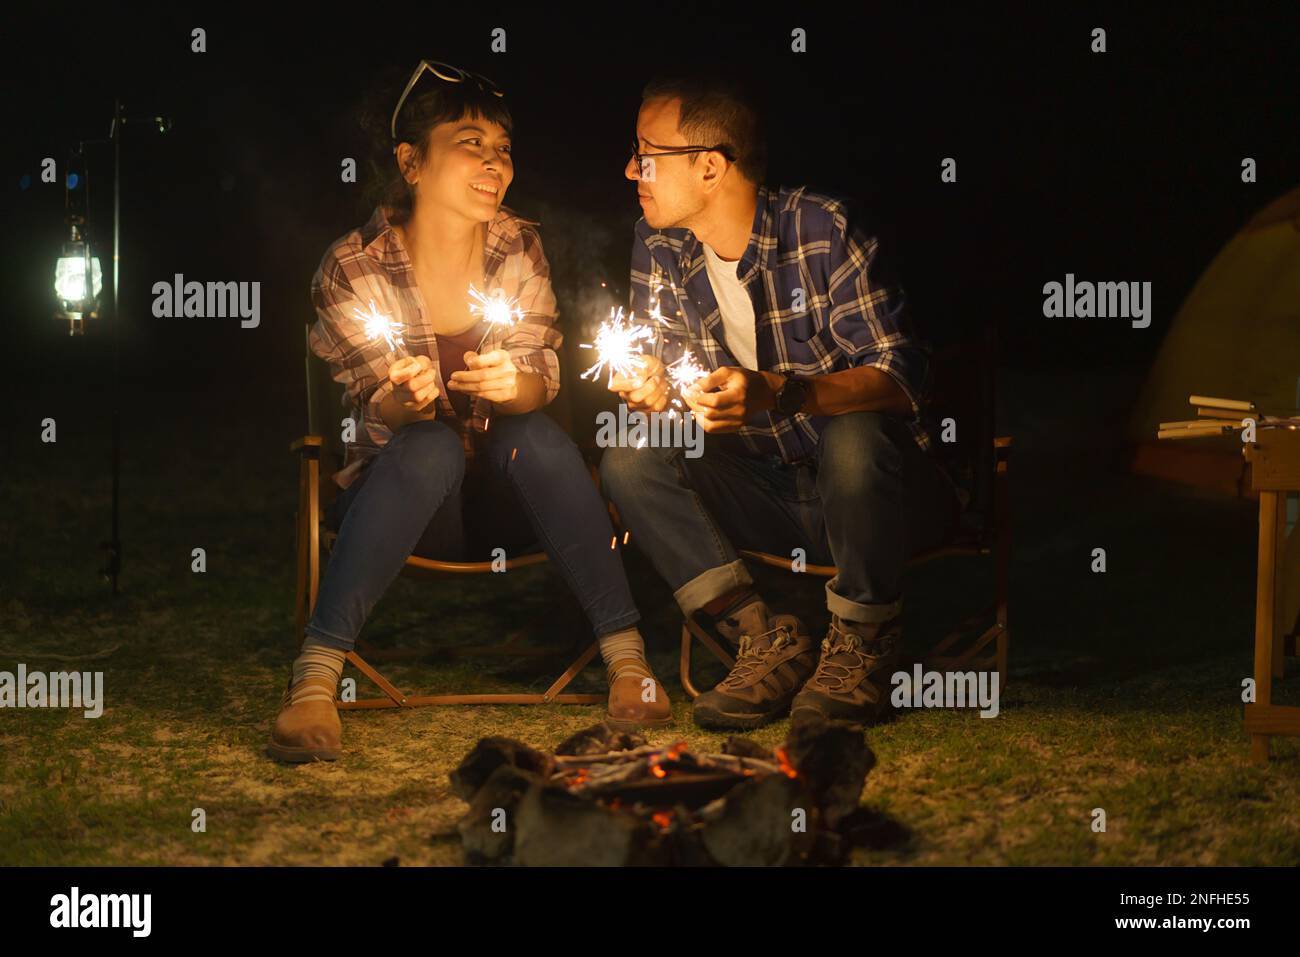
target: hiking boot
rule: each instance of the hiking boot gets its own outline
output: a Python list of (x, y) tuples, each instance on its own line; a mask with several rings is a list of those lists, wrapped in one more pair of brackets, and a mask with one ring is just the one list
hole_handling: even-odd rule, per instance
[(713, 689), (696, 697), (693, 709), (694, 721), (703, 728), (745, 730), (759, 727), (785, 715), (795, 695), (816, 666), (816, 647), (799, 618), (791, 615), (773, 615), (768, 621), (769, 630), (760, 634), (741, 636), (736, 662), (728, 676)]
[(266, 752), (271, 758), (288, 763), (337, 760), (341, 754), (341, 724), (335, 702), (336, 685), (327, 679), (311, 677), (303, 679), (302, 687), (314, 686), (318, 689), (305, 699), (291, 705), (291, 693), (294, 689), (291, 679), (282, 697), (280, 710), (275, 719)]
[(827, 635), (821, 645), (821, 654), (816, 671), (794, 699), (791, 708), (792, 721), (818, 720), (843, 720), (865, 725), (880, 722), (890, 711), (891, 679), (900, 659), (902, 622), (900, 613), (886, 621), (875, 623), (850, 622), (833, 614)]
[[(620, 678), (609, 675), (610, 690), (608, 702), (606, 723), (616, 730), (628, 731), (650, 726), (661, 726), (672, 722), (671, 702), (662, 686), (648, 670), (645, 674), (625, 672)], [(654, 691), (650, 701), (645, 701), (647, 689), (644, 682), (647, 677), (653, 682)]]

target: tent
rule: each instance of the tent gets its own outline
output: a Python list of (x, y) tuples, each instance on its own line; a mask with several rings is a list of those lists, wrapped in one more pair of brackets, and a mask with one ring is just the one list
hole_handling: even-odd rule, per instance
[[(1190, 440), (1162, 441), (1155, 438), (1158, 422), (1196, 418), (1196, 409), (1188, 404), (1190, 394), (1252, 400), (1261, 412), (1295, 415), (1300, 411), (1300, 191), (1297, 187), (1257, 214), (1212, 261), (1177, 313), (1141, 391), (1129, 425), (1133, 471), (1240, 496), (1250, 495), (1248, 474), (1239, 433)], [(1300, 628), (1300, 526), (1297, 522), (1298, 500), (1289, 498), (1286, 527), (1290, 531), (1280, 561), (1281, 625), (1289, 629)]]
[(1196, 409), (1188, 404), (1190, 394), (1253, 400), (1260, 411), (1294, 416), (1300, 406), (1300, 188), (1296, 188), (1264, 208), (1224, 247), (1201, 276), (1178, 311), (1143, 386), (1129, 424), (1128, 436), (1132, 449), (1131, 466), (1135, 472), (1208, 488), (1230, 495), (1250, 494), (1239, 434), (1184, 441), (1161, 441), (1156, 438), (1158, 422), (1196, 418)]

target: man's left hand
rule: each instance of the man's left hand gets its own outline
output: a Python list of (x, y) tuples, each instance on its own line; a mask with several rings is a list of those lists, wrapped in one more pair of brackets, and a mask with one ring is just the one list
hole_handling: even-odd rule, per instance
[(776, 393), (785, 380), (778, 373), (757, 371), (736, 367), (724, 367), (711, 372), (692, 387), (683, 391), (683, 397), (705, 432), (734, 432), (747, 422), (750, 417), (758, 413), (774, 409)]

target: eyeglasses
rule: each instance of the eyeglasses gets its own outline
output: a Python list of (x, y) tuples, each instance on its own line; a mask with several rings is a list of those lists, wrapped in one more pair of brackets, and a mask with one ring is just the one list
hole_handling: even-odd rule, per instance
[(719, 152), (730, 162), (735, 162), (735, 152), (724, 143), (709, 147), (701, 146), (692, 146), (663, 150), (652, 153), (642, 153), (639, 149), (639, 141), (635, 137), (632, 144), (632, 158), (635, 162), (638, 173), (644, 175), (646, 158), (651, 158), (709, 152)]
[(397, 145), (396, 120), (406, 99), (422, 75), (427, 71), (443, 81), (454, 83), (473, 81), (483, 90), (501, 98), (505, 94), (490, 80), (485, 77), (442, 62), (422, 60), (413, 72), (402, 93), (393, 112), (390, 127), (391, 136), (394, 144), (393, 148), (396, 153)]

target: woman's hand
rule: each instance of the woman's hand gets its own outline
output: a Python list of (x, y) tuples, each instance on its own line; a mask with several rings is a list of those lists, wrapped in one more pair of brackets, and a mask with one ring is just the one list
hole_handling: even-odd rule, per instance
[(617, 392), (621, 400), (628, 405), (629, 411), (662, 412), (667, 407), (669, 387), (662, 360), (649, 354), (639, 357), (638, 369), (632, 376), (624, 377), (613, 376), (607, 387), (612, 391)]
[(466, 370), (453, 372), (447, 382), (447, 387), (472, 395), (477, 395), (495, 403), (510, 403), (519, 397), (519, 372), (507, 351), (498, 349), (480, 355), (472, 352), (465, 353)]
[(416, 414), (429, 415), (436, 409), (435, 401), (439, 394), (431, 358), (425, 355), (402, 357), (388, 368), (388, 376), (393, 385), (393, 399), (404, 409)]

